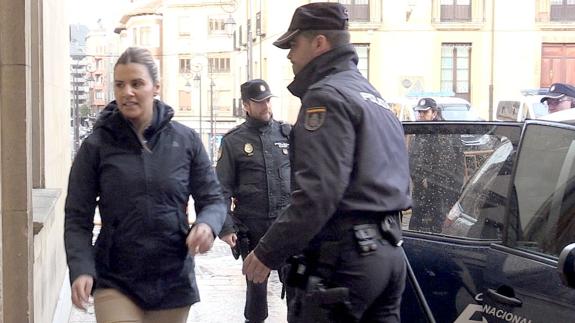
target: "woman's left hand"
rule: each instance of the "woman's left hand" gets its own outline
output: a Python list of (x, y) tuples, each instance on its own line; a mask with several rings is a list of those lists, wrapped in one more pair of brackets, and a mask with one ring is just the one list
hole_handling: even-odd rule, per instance
[(190, 254), (195, 255), (199, 253), (204, 253), (211, 249), (214, 241), (214, 237), (212, 229), (206, 223), (200, 223), (193, 226), (190, 232), (187, 237), (186, 242), (187, 247)]

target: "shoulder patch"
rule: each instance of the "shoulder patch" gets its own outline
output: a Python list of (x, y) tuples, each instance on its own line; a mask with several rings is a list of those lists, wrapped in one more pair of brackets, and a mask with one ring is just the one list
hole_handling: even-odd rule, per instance
[(305, 114), (304, 125), (305, 129), (310, 131), (314, 131), (320, 128), (323, 124), (325, 120), (326, 112), (326, 107), (311, 107), (305, 110)]

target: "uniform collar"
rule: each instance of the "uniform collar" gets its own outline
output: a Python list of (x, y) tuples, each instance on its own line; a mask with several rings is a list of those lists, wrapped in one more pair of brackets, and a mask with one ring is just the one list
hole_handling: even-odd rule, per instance
[(253, 118), (248, 115), (246, 118), (246, 125), (248, 128), (255, 129), (262, 131), (263, 131), (270, 127), (273, 119), (271, 117), (269, 121), (264, 121), (257, 119)]
[(315, 58), (306, 65), (294, 78), (293, 82), (288, 86), (288, 90), (294, 95), (300, 98), (304, 96), (310, 86), (327, 76), (333, 74), (343, 71), (353, 69), (357, 69), (358, 57), (353, 46), (348, 44), (333, 49)]

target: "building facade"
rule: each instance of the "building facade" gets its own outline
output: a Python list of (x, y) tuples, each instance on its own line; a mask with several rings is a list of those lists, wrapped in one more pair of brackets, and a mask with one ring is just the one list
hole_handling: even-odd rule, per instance
[[(446, 93), (469, 100), (487, 120), (492, 114), (493, 104), (501, 98), (517, 95), (524, 89), (546, 87), (555, 82), (575, 83), (575, 6), (572, 1), (556, 0), (510, 0), (506, 1), (484, 0), (339, 0), (349, 9), (351, 37), (360, 58), (359, 68), (385, 97), (401, 97), (425, 92)], [(287, 52), (273, 47), (271, 43), (285, 31), (296, 6), (315, 1), (300, 1), (278, 2), (254, 0), (238, 0), (238, 10), (233, 12), (234, 19), (239, 22), (235, 30), (235, 55), (232, 59), (237, 83), (244, 79), (244, 71), (252, 70), (253, 76), (267, 79), (274, 91), (281, 91), (281, 113), (294, 121), (299, 106), (283, 88), (293, 79), (289, 62), (286, 58)]]

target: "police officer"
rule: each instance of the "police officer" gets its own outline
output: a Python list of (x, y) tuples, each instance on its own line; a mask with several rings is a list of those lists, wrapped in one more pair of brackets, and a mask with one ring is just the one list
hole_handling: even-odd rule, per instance
[(295, 299), (288, 304), (288, 322), (398, 322), (401, 297), (405, 284), (406, 269), (401, 248), (400, 211), (410, 207), (408, 161), (402, 125), (376, 90), (357, 70), (358, 56), (349, 41), (347, 9), (339, 3), (311, 3), (297, 8), (287, 32), (274, 42), (277, 47), (290, 50), (287, 57), (291, 62), (295, 77), (287, 89), (301, 100), (301, 108), (290, 139), (290, 147), (292, 174), (292, 192), (290, 204), (269, 229), (257, 246), (244, 261), (243, 271), (249, 281), (263, 282), (271, 269), (278, 268), (287, 257), (303, 252), (302, 256), (290, 259), (295, 269), (290, 272), (288, 283), (297, 287)]
[[(282, 209), (288, 205), (290, 190), (290, 169), (288, 151), (289, 146), (288, 139), (291, 129), (291, 125), (273, 119), (271, 101), (272, 94), (267, 83), (259, 78), (241, 84), (241, 97), (246, 116), (246, 121), (223, 136), (216, 169), (226, 198), (229, 202), (234, 201), (233, 206), (228, 208), (228, 216), (219, 237), (245, 257), (255, 246)], [(267, 302), (267, 278), (258, 284), (247, 281), (246, 300), (244, 311), (246, 322), (263, 322), (268, 315)]]
[[(464, 156), (459, 135), (416, 134), (409, 143), (410, 168), (413, 186), (412, 192), (413, 206), (408, 229), (429, 232), (441, 232), (445, 217), (457, 199), (463, 182), (463, 174)], [(418, 114), (418, 121), (426, 122), (443, 120), (439, 106), (433, 98), (421, 98), (414, 109)]]
[(545, 97), (540, 100), (541, 103), (546, 103), (548, 107), (548, 112), (552, 113), (573, 108), (575, 107), (575, 87), (569, 84), (563, 83), (555, 83), (550, 86), (549, 91)]

